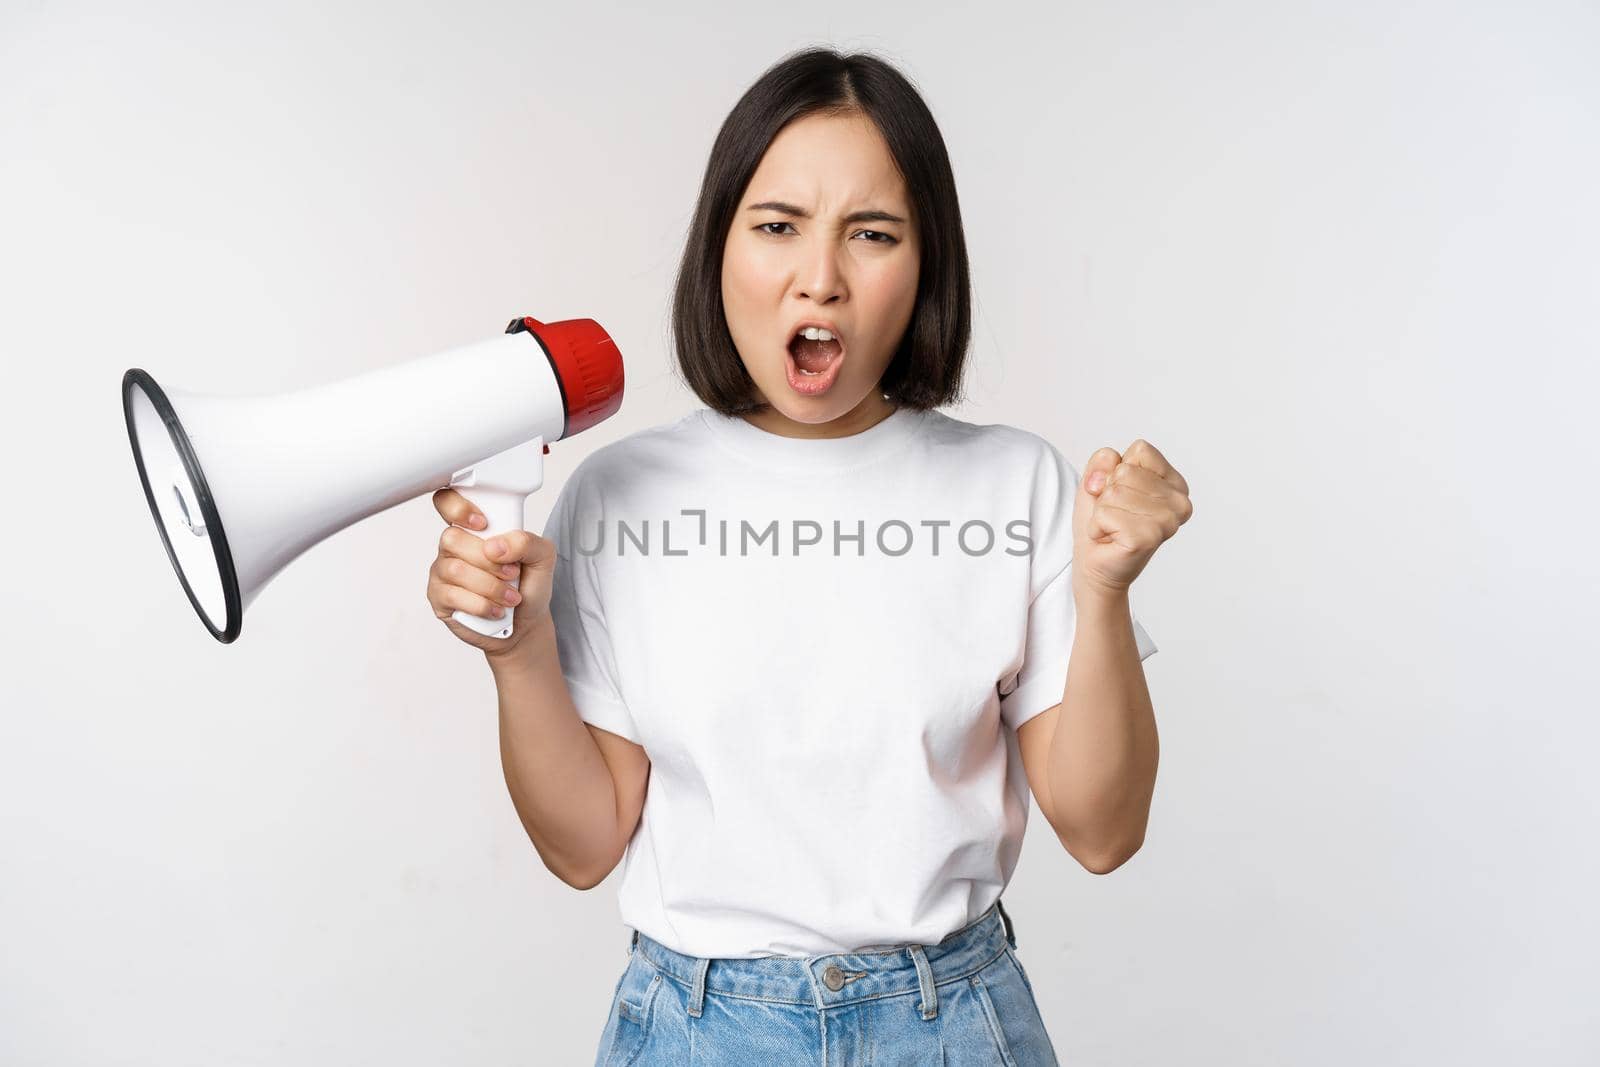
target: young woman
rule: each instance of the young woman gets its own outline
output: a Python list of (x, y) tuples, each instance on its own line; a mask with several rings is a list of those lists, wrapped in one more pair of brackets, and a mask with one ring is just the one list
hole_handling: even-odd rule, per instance
[[(969, 425), (936, 410), (957, 397), (969, 329), (967, 260), (955, 186), (940, 131), (914, 87), (873, 56), (808, 49), (768, 69), (728, 115), (712, 150), (676, 290), (674, 328), (680, 370), (704, 408), (600, 448), (581, 463), (560, 492), (544, 530), (480, 539), (481, 516), (452, 490), (435, 496), (447, 527), (429, 578), (429, 602), (455, 635), (485, 651), (498, 685), (506, 782), (529, 835), (548, 868), (574, 887), (591, 888), (624, 861), (619, 900), (630, 948), (600, 1040), (596, 1064), (1053, 1064), (1055, 1056), (999, 897), (1016, 867), (1031, 793), (1063, 844), (1090, 871), (1110, 871), (1141, 845), (1156, 771), (1156, 729), (1140, 662), (1156, 648), (1129, 608), (1129, 584), (1190, 513), (1185, 480), (1146, 442), (1090, 456), (1086, 480), (1041, 436), (1004, 425)], [(515, 605), (514, 637), (500, 643), (458, 626), (450, 613), (498, 614)]]

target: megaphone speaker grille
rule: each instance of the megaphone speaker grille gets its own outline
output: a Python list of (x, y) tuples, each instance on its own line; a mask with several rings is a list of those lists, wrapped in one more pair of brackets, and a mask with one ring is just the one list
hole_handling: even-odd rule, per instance
[(169, 558), (192, 605), (213, 636), (222, 643), (231, 643), (240, 633), (243, 608), (237, 572), (216, 504), (193, 446), (166, 394), (150, 375), (140, 368), (128, 369), (122, 381), (123, 408), (131, 445), (143, 490)]

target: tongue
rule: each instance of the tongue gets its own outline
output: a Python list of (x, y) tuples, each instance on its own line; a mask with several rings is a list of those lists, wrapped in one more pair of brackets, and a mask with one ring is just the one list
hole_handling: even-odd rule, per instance
[(809, 372), (819, 372), (825, 369), (834, 357), (840, 353), (841, 349), (838, 340), (820, 341), (801, 338), (794, 345), (792, 351), (798, 367)]

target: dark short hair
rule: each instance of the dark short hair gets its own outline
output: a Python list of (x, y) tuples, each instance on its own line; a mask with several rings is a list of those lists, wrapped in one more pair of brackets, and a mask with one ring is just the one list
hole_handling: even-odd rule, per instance
[(730, 416), (762, 406), (727, 327), (721, 287), (724, 245), (740, 200), (770, 143), (787, 124), (812, 113), (865, 115), (876, 124), (905, 182), (920, 243), (919, 280), (914, 309), (904, 335), (880, 382), (880, 388), (895, 404), (920, 410), (937, 407), (959, 398), (962, 371), (970, 338), (970, 288), (968, 259), (955, 184), (944, 141), (929, 109), (911, 82), (886, 61), (869, 53), (844, 54), (832, 49), (812, 48), (790, 54), (772, 66), (745, 92), (724, 121), (713, 144), (675, 286), (672, 325), (679, 369), (689, 387), (707, 406)]

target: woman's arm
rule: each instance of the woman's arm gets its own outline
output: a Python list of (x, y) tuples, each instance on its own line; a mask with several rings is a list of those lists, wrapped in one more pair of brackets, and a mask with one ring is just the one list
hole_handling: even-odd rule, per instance
[(600, 883), (618, 863), (640, 817), (649, 765), (640, 746), (581, 721), (559, 665), (553, 620), (547, 613), (528, 623), (519, 617), (517, 626), (534, 626), (510, 656), (486, 653), (498, 690), (502, 764), (507, 785), (522, 824), (547, 868), (569, 885), (584, 890)]
[[(1131, 857), (1142, 845), (1152, 799), (1159, 749), (1154, 716), (1132, 632), (1131, 608), (1114, 600), (1088, 604), (1077, 598), (1079, 617), (1062, 702), (1034, 715), (1018, 728), (1019, 748), (1026, 776), (1039, 807), (1065, 849), (1086, 869), (1099, 875), (1111, 872)], [(1133, 648), (1130, 659), (1123, 649), (1123, 627)]]
[[(1052, 826), (1070, 853), (1091, 872), (1108, 874), (1141, 848), (1149, 817), (1159, 757), (1156, 721), (1138, 650), (1128, 591), (1153, 554), (1194, 513), (1186, 480), (1153, 445), (1139, 438), (1123, 454), (1106, 446), (1092, 454), (1074, 494), (1071, 580), (1076, 626), (1061, 704), (1035, 719), (1052, 719), (1035, 730), (1051, 730), (1042, 770)], [(1034, 766), (1038, 770), (1038, 742), (1034, 742)]]
[(1046, 759), (1048, 790), (1054, 809), (1052, 822), (1068, 850), (1090, 871), (1105, 874), (1122, 864), (1142, 847), (1153, 795), (1159, 755), (1157, 727), (1151, 700), (1138, 653), (1127, 594), (1084, 592), (1075, 595), (1077, 625), (1063, 696)]

